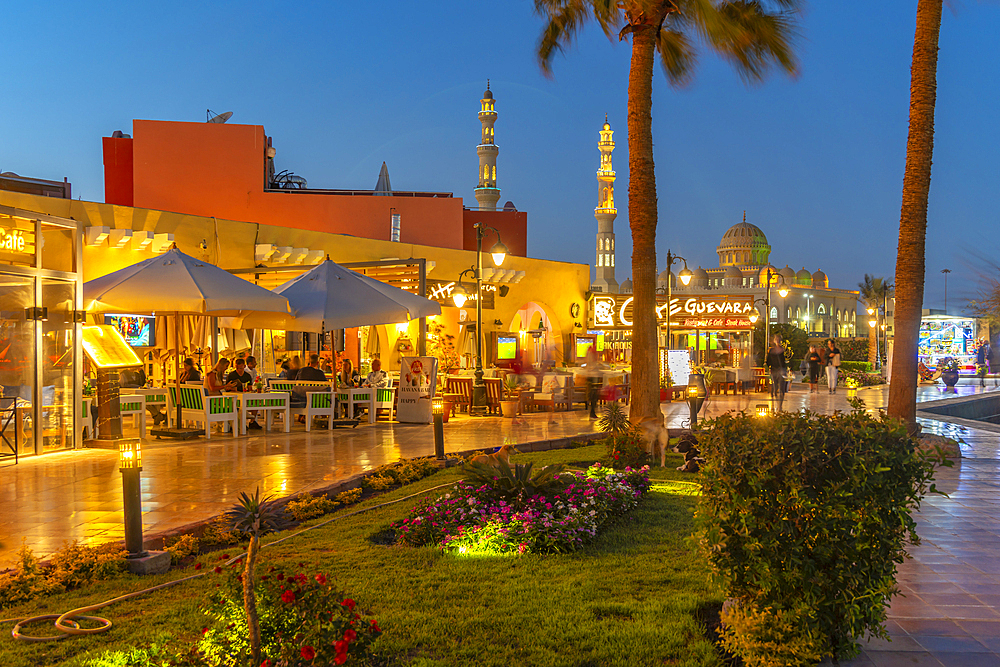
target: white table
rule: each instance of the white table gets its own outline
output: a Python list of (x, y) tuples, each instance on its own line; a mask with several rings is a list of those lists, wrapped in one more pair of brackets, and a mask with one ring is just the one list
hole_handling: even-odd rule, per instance
[(152, 407), (157, 411), (161, 406), (163, 408), (167, 418), (167, 423), (169, 427), (176, 415), (171, 413), (168, 402), (169, 393), (167, 387), (160, 387), (158, 388), (120, 388), (120, 394), (125, 395), (143, 395), (145, 398), (145, 404), (147, 408)]
[(239, 392), (223, 392), (224, 395), (237, 397), (237, 407), (240, 417), (240, 435), (247, 435), (248, 412), (253, 411), (263, 411), (265, 415), (265, 430), (271, 430), (272, 414), (275, 410), (283, 413), (284, 432), (290, 432), (291, 423), (290, 414), (290, 394), (286, 392), (271, 392), (261, 393)]
[(360, 387), (356, 388), (344, 388), (338, 389), (334, 392), (339, 405), (345, 405), (347, 411), (346, 418), (354, 418), (354, 405), (365, 405), (368, 409), (369, 423), (375, 423), (376, 419), (375, 400), (377, 389), (369, 387)]

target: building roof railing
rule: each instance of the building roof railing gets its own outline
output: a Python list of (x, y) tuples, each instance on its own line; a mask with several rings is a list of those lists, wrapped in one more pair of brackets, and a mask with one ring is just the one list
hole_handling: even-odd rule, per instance
[(348, 196), (382, 196), (424, 198), (453, 198), (454, 194), (450, 192), (432, 192), (402, 191), (394, 190), (390, 193), (372, 190), (362, 190), (299, 188), (266, 188), (264, 192), (271, 193), (304, 194), (318, 194)]

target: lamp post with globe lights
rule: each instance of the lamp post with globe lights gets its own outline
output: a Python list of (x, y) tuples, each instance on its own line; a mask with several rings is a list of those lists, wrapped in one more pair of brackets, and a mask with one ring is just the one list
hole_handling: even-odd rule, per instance
[(689, 284), (693, 274), (688, 267), (685, 258), (674, 255), (668, 250), (666, 259), (667, 277), (667, 287), (666, 291), (667, 295), (666, 330), (667, 350), (672, 349), (672, 344), (670, 330), (671, 304), (672, 298), (672, 289), (671, 280), (672, 276), (671, 267), (677, 261), (684, 261), (684, 268), (677, 274), (681, 282), (685, 287)]
[[(755, 325), (759, 317), (756, 307), (757, 302), (763, 302), (765, 306), (765, 350), (764, 355), (766, 359), (766, 351), (770, 343), (770, 324), (771, 294), (772, 276), (776, 276), (779, 281), (777, 290), (780, 297), (785, 298), (788, 293), (788, 288), (784, 282), (784, 277), (768, 268), (767, 271), (767, 281), (766, 295), (765, 299), (754, 299), (750, 315), (751, 323)], [(751, 355), (753, 352), (752, 329), (751, 329)]]
[(461, 277), (467, 273), (472, 273), (475, 279), (476, 317), (476, 367), (474, 373), (472, 400), (470, 407), (470, 415), (484, 415), (487, 405), (482, 354), (483, 339), (482, 334), (482, 278), (483, 268), (482, 245), (487, 230), (494, 232), (497, 237), (497, 241), (490, 250), (494, 264), (498, 267), (502, 265), (509, 251), (507, 247), (502, 243), (499, 231), (480, 222), (476, 222), (473, 226), (476, 231), (477, 248), (476, 253), (476, 265), (462, 272), (459, 276), (459, 283), (452, 292), (452, 297), (455, 304), (459, 308), (463, 307), (469, 295), (461, 283)]

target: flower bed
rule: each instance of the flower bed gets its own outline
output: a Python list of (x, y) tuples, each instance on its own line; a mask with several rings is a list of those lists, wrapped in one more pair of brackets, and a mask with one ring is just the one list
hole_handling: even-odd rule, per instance
[(490, 484), (478, 485), (467, 480), (457, 483), (451, 492), (416, 506), (408, 516), (392, 525), (401, 543), (411, 546), (438, 545), (447, 552), (467, 554), (488, 553), (498, 554), (557, 553), (573, 551), (594, 538), (599, 528), (611, 520), (633, 509), (650, 487), (648, 466), (619, 473), (595, 463), (587, 472), (563, 472), (554, 476), (552, 485), (544, 492), (506, 497)]

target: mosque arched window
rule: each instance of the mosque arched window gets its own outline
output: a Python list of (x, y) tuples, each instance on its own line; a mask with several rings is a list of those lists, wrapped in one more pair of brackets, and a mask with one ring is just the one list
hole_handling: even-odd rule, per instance
[(598, 260), (598, 265), (599, 267), (603, 267), (603, 255), (599, 253), (597, 258)]
[(488, 181), (489, 177), (489, 168), (488, 166), (484, 166), (483, 179), (484, 181)]
[(495, 182), (496, 180), (496, 169), (495, 165), (492, 169), (492, 181)]
[(770, 314), (770, 319), (775, 320), (779, 319), (778, 318), (778, 313), (777, 308), (772, 306)]
[(614, 251), (615, 249), (615, 245), (613, 237), (611, 240), (611, 250)]
[(609, 260), (609, 256), (606, 252), (604, 255), (604, 262), (605, 266), (610, 266)]
[(818, 314), (826, 314), (826, 310), (824, 305), (823, 304), (819, 304), (817, 311)]
[(614, 254), (612, 254), (610, 255), (611, 263), (611, 267), (614, 267), (615, 265), (615, 259)]

